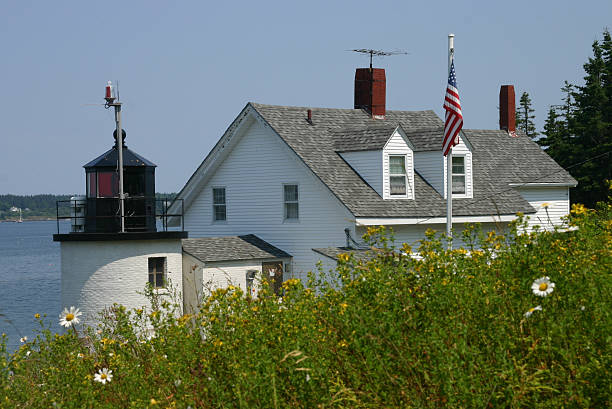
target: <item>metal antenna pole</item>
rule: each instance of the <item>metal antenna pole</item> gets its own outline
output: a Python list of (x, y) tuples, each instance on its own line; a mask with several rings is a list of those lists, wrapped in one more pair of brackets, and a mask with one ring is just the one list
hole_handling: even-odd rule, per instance
[(125, 233), (125, 210), (124, 201), (123, 168), (123, 134), (121, 124), (121, 103), (119, 99), (118, 80), (117, 82), (116, 99), (113, 95), (112, 90), (112, 82), (108, 81), (106, 88), (105, 101), (106, 99), (105, 108), (107, 109), (112, 106), (115, 109), (116, 135), (118, 154), (119, 187), (120, 222), (121, 228), (120, 232)]
[(403, 54), (405, 55), (409, 53), (402, 51), (398, 50), (392, 51), (386, 51), (370, 49), (353, 49), (351, 50), (345, 50), (348, 51), (352, 51), (364, 54), (369, 54), (370, 58), (370, 70), (372, 70), (373, 66), (373, 56), (382, 57), (386, 56), (399, 55)]
[[(452, 243), (450, 240), (452, 233), (452, 147), (451, 147), (447, 156), (447, 183), (446, 187), (447, 205), (447, 213), (446, 232), (449, 239), (449, 247), (451, 247)], [(447, 79), (450, 74), (450, 70), (454, 55), (454, 34), (448, 34), (448, 62)]]
[(124, 197), (123, 174), (123, 134), (121, 124), (121, 102), (117, 101), (114, 103), (115, 111), (116, 130), (117, 136), (118, 155), (119, 179), (119, 197), (120, 209), (121, 231), (123, 234), (125, 231), (125, 214)]

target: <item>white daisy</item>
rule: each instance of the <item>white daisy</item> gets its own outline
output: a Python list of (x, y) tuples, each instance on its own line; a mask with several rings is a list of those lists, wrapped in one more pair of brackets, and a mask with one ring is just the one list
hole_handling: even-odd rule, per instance
[(59, 317), (60, 319), (59, 324), (65, 327), (69, 327), (79, 323), (79, 318), (77, 318), (83, 314), (78, 309), (71, 305), (70, 309), (65, 308), (62, 312)]
[(552, 293), (556, 284), (550, 281), (549, 277), (542, 277), (535, 280), (532, 285), (531, 288), (534, 294), (541, 297), (545, 297)]
[(23, 336), (25, 337), (21, 337), (20, 340), (21, 343), (26, 343), (28, 338), (26, 337), (28, 336)]
[(112, 371), (107, 368), (101, 368), (94, 376), (94, 380), (103, 384), (104, 384), (111, 381), (113, 374), (112, 376)]
[(527, 318), (528, 318), (536, 311), (542, 311), (542, 307), (538, 305), (538, 306), (531, 308), (523, 315)]

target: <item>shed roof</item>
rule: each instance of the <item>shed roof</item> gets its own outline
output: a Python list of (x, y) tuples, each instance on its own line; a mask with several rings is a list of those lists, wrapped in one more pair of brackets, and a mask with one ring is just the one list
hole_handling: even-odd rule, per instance
[(354, 257), (358, 260), (367, 260), (372, 258), (375, 256), (374, 252), (370, 249), (358, 249), (346, 247), (328, 247), (324, 248), (313, 248), (312, 250), (320, 254), (335, 260), (339, 260), (338, 259), (339, 254), (352, 253)]
[(183, 251), (204, 262), (224, 261), (233, 260), (266, 259), (271, 258), (291, 258), (291, 255), (252, 234), (247, 235), (219, 237), (191, 238), (182, 240)]

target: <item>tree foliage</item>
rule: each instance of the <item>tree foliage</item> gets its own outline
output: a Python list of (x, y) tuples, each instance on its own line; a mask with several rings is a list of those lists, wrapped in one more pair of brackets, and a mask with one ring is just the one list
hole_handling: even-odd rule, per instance
[(572, 201), (583, 203), (590, 207), (606, 199), (607, 180), (612, 180), (612, 39), (608, 30), (605, 30), (601, 41), (597, 40), (592, 45), (593, 55), (583, 66), (585, 72), (584, 85), (578, 86), (566, 82), (562, 90), (565, 95), (562, 105), (552, 106), (549, 111), (544, 130), (545, 137), (537, 141), (545, 147), (548, 154), (571, 173), (578, 182), (578, 186), (572, 190)]
[(534, 121), (535, 117), (535, 111), (532, 107), (532, 102), (530, 97), (527, 92), (523, 92), (519, 101), (519, 106), (516, 112), (516, 127), (524, 132), (528, 136), (533, 139), (538, 135)]

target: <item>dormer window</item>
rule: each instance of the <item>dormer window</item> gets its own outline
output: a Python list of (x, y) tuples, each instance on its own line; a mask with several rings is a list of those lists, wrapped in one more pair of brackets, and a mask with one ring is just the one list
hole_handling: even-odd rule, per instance
[(466, 187), (465, 156), (452, 156), (452, 194), (466, 194)]
[(389, 158), (389, 178), (390, 194), (393, 196), (406, 196), (406, 176), (405, 155), (390, 155)]

